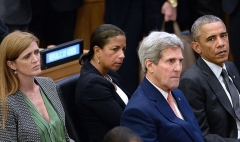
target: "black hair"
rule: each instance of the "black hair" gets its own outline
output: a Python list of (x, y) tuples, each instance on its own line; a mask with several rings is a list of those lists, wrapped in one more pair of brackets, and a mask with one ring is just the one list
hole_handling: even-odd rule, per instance
[(93, 31), (91, 35), (90, 42), (90, 47), (89, 52), (81, 55), (79, 59), (79, 64), (83, 65), (82, 64), (87, 60), (89, 60), (89, 61), (93, 58), (94, 52), (94, 46), (97, 46), (101, 48), (101, 49), (108, 43), (109, 39), (109, 38), (118, 36), (119, 35), (124, 35), (125, 37), (125, 34), (121, 29), (114, 25), (110, 24), (102, 24)]

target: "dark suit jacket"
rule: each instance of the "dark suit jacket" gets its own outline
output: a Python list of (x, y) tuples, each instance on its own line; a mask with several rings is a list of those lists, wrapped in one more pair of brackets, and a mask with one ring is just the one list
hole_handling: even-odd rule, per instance
[(168, 103), (161, 93), (145, 78), (144, 78), (142, 82), (138, 88), (132, 96), (123, 113), (121, 119), (121, 125), (127, 127), (131, 129), (135, 132), (142, 138), (144, 142), (158, 142), (162, 141), (167, 142), (203, 142), (203, 138), (199, 127), (196, 119), (188, 103), (183, 94), (179, 89), (175, 89), (171, 91), (172, 94), (175, 99), (179, 109), (184, 117), (184, 121), (176, 116)]
[[(6, 125), (6, 129), (4, 131), (0, 125), (0, 141), (23, 142), (28, 142), (32, 141), (36, 142), (40, 142), (40, 135), (39, 135), (37, 127), (34, 121), (28, 108), (27, 104), (24, 100), (22, 93), (18, 91), (8, 97), (8, 113)], [(65, 125), (65, 113), (62, 105), (58, 95), (58, 91), (56, 85), (53, 81), (52, 79), (43, 77), (37, 77), (35, 81), (37, 82), (42, 89), (53, 106), (59, 115), (64, 125)], [(64, 127), (67, 141), (68, 142), (70, 142), (70, 137), (69, 139), (65, 126)], [(1, 111), (1, 106), (0, 109)]]
[[(85, 61), (84, 65), (82, 67), (81, 71), (81, 75), (77, 84), (76, 89), (75, 98), (76, 96), (76, 104), (78, 111), (78, 113), (88, 133), (90, 141), (94, 141), (98, 142), (102, 140), (107, 132), (114, 127), (120, 125), (120, 117), (126, 105), (125, 104), (117, 93), (116, 93), (114, 85), (109, 81), (104, 78), (100, 73), (89, 61)], [(108, 73), (112, 78), (114, 83), (117, 85), (130, 97), (130, 96), (121, 86), (119, 82), (119, 77), (115, 72), (111, 71)]]
[[(211, 141), (224, 142), (238, 142), (237, 137), (238, 133), (236, 123), (234, 111), (226, 94), (218, 79), (201, 57), (200, 57), (197, 62), (190, 67), (183, 75), (180, 82), (179, 89), (183, 91), (194, 112), (197, 119), (203, 135), (206, 141), (213, 142)], [(238, 90), (240, 90), (240, 84), (239, 80), (240, 80), (239, 74), (235, 66), (230, 62), (226, 62), (225, 64), (228, 72)]]

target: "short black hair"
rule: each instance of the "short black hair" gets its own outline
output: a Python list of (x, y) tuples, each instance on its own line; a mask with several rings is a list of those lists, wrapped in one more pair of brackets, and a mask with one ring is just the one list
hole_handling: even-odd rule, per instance
[(139, 142), (143, 142), (142, 140), (135, 132), (128, 128), (123, 126), (117, 126), (112, 129), (105, 135), (104, 140), (103, 142), (132, 142), (130, 141)]

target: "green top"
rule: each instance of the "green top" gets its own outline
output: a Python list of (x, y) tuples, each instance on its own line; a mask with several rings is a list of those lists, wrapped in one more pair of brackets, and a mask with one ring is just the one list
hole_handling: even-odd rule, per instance
[(41, 142), (66, 142), (66, 139), (63, 124), (58, 114), (53, 107), (43, 91), (40, 89), (41, 94), (47, 110), (50, 119), (50, 123), (47, 122), (38, 111), (34, 105), (32, 103), (23, 92), (24, 100), (25, 100), (27, 104), (33, 119), (37, 126), (40, 136)]

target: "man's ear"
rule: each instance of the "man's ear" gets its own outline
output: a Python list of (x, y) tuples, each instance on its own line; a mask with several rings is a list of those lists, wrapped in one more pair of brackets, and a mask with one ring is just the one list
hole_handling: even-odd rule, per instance
[(9, 67), (10, 68), (13, 70), (16, 70), (15, 64), (11, 61), (7, 61), (7, 64)]
[(196, 53), (201, 54), (202, 50), (201, 52), (201, 48), (198, 42), (194, 41), (191, 43), (191, 46), (195, 52), (198, 52)]
[(145, 61), (145, 65), (147, 69), (147, 71), (151, 73), (154, 72), (154, 68), (152, 60), (151, 62), (150, 59), (146, 59)]

